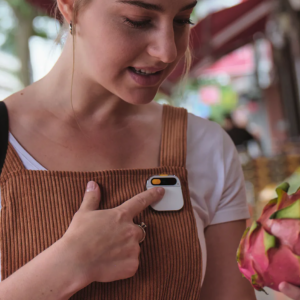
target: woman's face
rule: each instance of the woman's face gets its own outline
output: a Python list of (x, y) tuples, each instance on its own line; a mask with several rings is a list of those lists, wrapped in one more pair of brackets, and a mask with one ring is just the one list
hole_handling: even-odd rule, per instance
[(190, 22), (190, 16), (193, 8), (196, 4), (195, 0), (94, 0), (79, 12), (76, 24), (76, 61), (80, 62), (81, 70), (93, 80), (102, 86), (111, 93), (116, 95), (125, 101), (134, 104), (145, 104), (153, 100), (161, 84), (168, 76), (185, 53), (189, 42)]

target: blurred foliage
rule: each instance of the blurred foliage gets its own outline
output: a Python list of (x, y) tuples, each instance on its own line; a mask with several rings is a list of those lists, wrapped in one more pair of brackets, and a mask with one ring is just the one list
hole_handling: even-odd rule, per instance
[[(0, 0), (0, 32), (4, 37), (4, 42), (0, 44), (1, 50), (17, 56), (17, 45), (16, 41), (17, 37), (18, 27), (20, 23), (20, 19), (26, 19), (32, 22), (35, 17), (40, 16), (44, 16), (44, 14), (40, 11), (24, 0)], [(49, 37), (47, 31), (43, 28), (39, 28), (32, 26), (32, 30), (31, 35), (38, 36), (42, 38), (48, 39)]]
[(14, 14), (12, 9), (9, 5), (7, 1), (3, 0), (0, 0), (0, 33), (2, 38), (0, 46), (1, 46), (1, 50), (9, 53), (16, 54), (16, 49), (14, 46), (15, 35), (17, 24), (17, 20)]
[(43, 22), (34, 22), (38, 17), (41, 18), (52, 19), (45, 16), (45, 14), (33, 6), (25, 0), (0, 0), (0, 43), (1, 51), (11, 54), (19, 59), (21, 63), (21, 69), (18, 74), (19, 79), (21, 80), (24, 86), (26, 86), (32, 83), (32, 71), (29, 47), (29, 41), (32, 36), (36, 36), (47, 39), (52, 38), (48, 35), (50, 34), (47, 26), (36, 26), (36, 24), (47, 24), (47, 21)]
[(24, 18), (28, 18), (30, 19), (34, 18), (37, 14), (37, 9), (36, 9), (30, 4), (24, 0), (10, 0), (6, 2), (13, 8), (13, 9), (15, 13)]
[[(224, 115), (233, 111), (237, 107), (238, 103), (238, 96), (230, 84), (226, 85), (222, 84), (215, 78), (210, 79), (198, 78), (189, 79), (183, 87), (180, 83), (173, 92), (170, 98), (172, 99), (174, 104), (178, 106), (187, 102), (191, 93), (195, 93), (199, 94), (201, 88), (209, 86), (216, 86), (218, 89), (221, 95), (219, 103), (209, 105), (211, 109), (210, 116), (212, 120), (221, 124), (223, 123)], [(201, 101), (200, 96), (199, 97), (199, 101)]]

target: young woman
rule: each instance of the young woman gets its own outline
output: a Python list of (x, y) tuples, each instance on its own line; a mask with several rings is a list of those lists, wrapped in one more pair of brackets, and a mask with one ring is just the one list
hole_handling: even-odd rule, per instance
[[(187, 51), (190, 31), (190, 15), (197, 2), (189, 0), (57, 0), (59, 10), (71, 27), (62, 55), (54, 67), (46, 77), (5, 100), (2, 113), (7, 109), (9, 120), (9, 142), (0, 179), (1, 195), (1, 271), (0, 296), (1, 300), (14, 299), (145, 299), (255, 300), (252, 286), (239, 273), (235, 257), (248, 214), (242, 174), (235, 149), (230, 139), (218, 125), (186, 113), (183, 109), (163, 107), (152, 101), (160, 86)], [(157, 212), (147, 206), (162, 199), (165, 190), (156, 188), (144, 193), (146, 179), (162, 172), (180, 177), (184, 201), (184, 208), (177, 212)]]

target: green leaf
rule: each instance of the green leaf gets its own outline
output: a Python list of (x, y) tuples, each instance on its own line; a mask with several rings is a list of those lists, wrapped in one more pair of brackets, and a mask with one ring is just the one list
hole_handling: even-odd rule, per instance
[(244, 232), (239, 245), (236, 256), (236, 259), (239, 265), (241, 262), (241, 251), (242, 253), (241, 249), (243, 245), (244, 247), (244, 242), (246, 241), (244, 241), (250, 229), (250, 227), (248, 227)]
[(254, 274), (256, 275), (252, 275), (251, 278), (251, 282), (254, 288), (259, 291), (263, 291), (266, 295), (268, 295), (266, 291), (257, 283), (258, 278), (258, 274)]
[(289, 206), (279, 210), (270, 216), (270, 219), (300, 219), (300, 199), (299, 199)]
[(264, 213), (270, 208), (277, 204), (278, 199), (276, 198), (271, 200), (266, 204), (266, 205), (263, 210), (263, 214)]
[(281, 203), (282, 203), (283, 200), (285, 195), (286, 195), (289, 189), (290, 185), (288, 183), (284, 183), (282, 184), (276, 188), (276, 192), (278, 196), (277, 207), (279, 208)]
[(276, 237), (273, 237), (275, 236), (269, 234), (268, 232), (264, 231), (264, 240), (265, 252), (267, 255), (268, 250), (272, 248), (275, 248), (276, 246)]
[(255, 222), (254, 221), (250, 228), (249, 233), (249, 238), (253, 232), (259, 227), (259, 223)]
[(289, 183), (285, 182), (286, 183), (283, 183), (276, 188), (277, 195), (279, 196), (279, 193), (282, 193), (279, 191), (283, 191), (287, 193), (288, 193), (288, 191), (290, 187)]

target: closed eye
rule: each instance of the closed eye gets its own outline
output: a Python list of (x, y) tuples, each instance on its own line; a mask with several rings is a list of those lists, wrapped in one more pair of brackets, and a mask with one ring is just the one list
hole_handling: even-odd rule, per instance
[(192, 21), (191, 19), (178, 19), (174, 21), (181, 25), (195, 25)]
[[(151, 25), (151, 20), (139, 21), (134, 21), (127, 18), (125, 18), (124, 23), (129, 25), (130, 26), (134, 28), (144, 28), (150, 25)], [(190, 25), (195, 25), (190, 18), (188, 19), (177, 19), (173, 21), (177, 23), (177, 24), (181, 26)]]
[(144, 28), (151, 23), (151, 20), (139, 21), (134, 21), (127, 18), (125, 18), (124, 23), (129, 25), (134, 28)]

